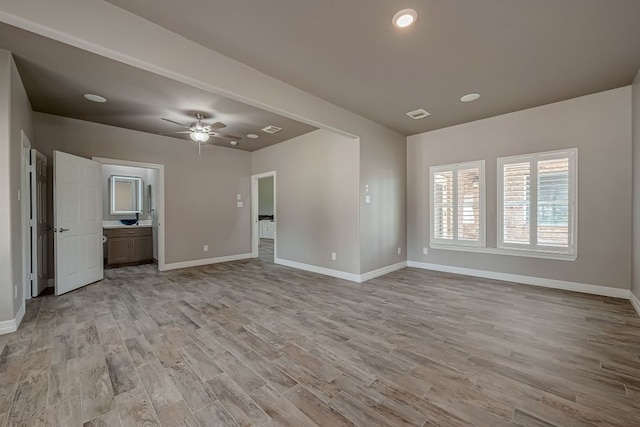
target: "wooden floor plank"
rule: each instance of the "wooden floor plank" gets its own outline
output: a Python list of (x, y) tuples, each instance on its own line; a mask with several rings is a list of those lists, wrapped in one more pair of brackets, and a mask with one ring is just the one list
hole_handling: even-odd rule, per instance
[(640, 425), (640, 321), (628, 301), (408, 268), (358, 284), (273, 264), (273, 243), (261, 241), (261, 258), (162, 272), (149, 265), (104, 270), (106, 279), (60, 297), (46, 296), (28, 300), (24, 319), (17, 333), (0, 336), (0, 425), (81, 424), (88, 426), (151, 425), (300, 425), (341, 426), (402, 425), (449, 426), (483, 425), (562, 426), (584, 425), (619, 426)]

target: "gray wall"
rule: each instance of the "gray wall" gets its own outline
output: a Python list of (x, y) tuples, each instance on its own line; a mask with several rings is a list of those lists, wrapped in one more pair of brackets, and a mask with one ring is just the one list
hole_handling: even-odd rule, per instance
[[(23, 263), (22, 218), (21, 203), (17, 199), (17, 193), (21, 186), (21, 133), (23, 129), (33, 144), (31, 120), (31, 108), (15, 64), (10, 53), (0, 49), (0, 322), (15, 318), (24, 298), (23, 291), (22, 268)], [(14, 288), (17, 284), (17, 294), (14, 298)]]
[[(236, 208), (236, 194), (242, 194), (244, 200), (248, 200), (250, 193), (251, 153), (229, 148), (213, 146), (204, 146), (200, 158), (195, 144), (183, 140), (39, 113), (34, 113), (35, 146), (49, 157), (57, 150), (89, 158), (93, 156), (99, 157), (164, 164), (165, 180), (165, 263), (171, 263), (247, 253), (251, 253), (250, 208), (247, 203), (243, 208)], [(202, 251), (204, 244), (209, 246), (209, 252)]]
[[(407, 234), (406, 210), (407, 196), (406, 192), (407, 174), (406, 160), (407, 156), (407, 147), (406, 138), (391, 132), (378, 131), (373, 135), (365, 135), (366, 143), (360, 143), (360, 192), (359, 196), (360, 210), (360, 273), (365, 273), (407, 260), (406, 244)], [(366, 203), (366, 194), (370, 195), (370, 203)], [(401, 254), (396, 253), (401, 247)]]
[[(358, 209), (359, 141), (324, 130), (319, 130), (252, 153), (252, 174), (276, 171), (275, 185), (277, 217), (277, 254), (279, 258), (356, 274), (359, 274), (359, 218)], [(331, 252), (337, 252), (337, 261), (331, 261)]]
[[(97, 0), (82, 1), (84, 14), (101, 17), (89, 25), (79, 25), (73, 12), (77, 5), (74, 0), (61, 0), (56, 3), (57, 10), (70, 13), (43, 14), (41, 4), (35, 1), (13, 2), (3, 6), (4, 16), (13, 24), (99, 54), (212, 92), (221, 94), (346, 136), (359, 137), (361, 152), (360, 162), (354, 162), (360, 169), (359, 205), (362, 242), (362, 263), (357, 269), (364, 272), (404, 260), (404, 255), (396, 255), (397, 247), (406, 245), (405, 160), (399, 158), (406, 140), (403, 136), (379, 124), (336, 106), (200, 45), (105, 2)], [(364, 206), (364, 188), (365, 184), (380, 191), (370, 205)], [(155, 45), (164, 46), (162, 50), (148, 48), (148, 40), (153, 40)], [(127, 28), (126, 35), (112, 28)], [(387, 192), (394, 187), (399, 193)]]
[(273, 177), (264, 177), (266, 178), (259, 179), (258, 182), (259, 187), (258, 192), (259, 199), (258, 206), (259, 215), (274, 215), (274, 204)]
[(633, 209), (632, 213), (633, 217), (633, 242), (632, 281), (631, 289), (635, 296), (640, 300), (640, 69), (633, 82), (632, 89), (632, 112), (633, 164)]
[[(631, 87), (625, 87), (609, 91), (408, 137), (408, 216), (409, 260), (530, 276), (627, 289), (630, 285), (631, 252)], [(422, 248), (429, 245), (429, 167), (435, 165), (486, 159), (487, 247), (496, 247), (496, 161), (497, 157), (546, 151), (573, 147), (578, 147), (578, 259), (573, 262), (439, 250), (430, 250), (428, 255), (422, 255)]]

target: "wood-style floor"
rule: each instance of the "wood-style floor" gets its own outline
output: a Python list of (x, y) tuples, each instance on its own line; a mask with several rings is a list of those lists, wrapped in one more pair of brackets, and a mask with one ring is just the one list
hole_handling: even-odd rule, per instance
[(107, 270), (107, 279), (58, 298), (49, 296), (31, 300), (19, 332), (0, 337), (0, 425), (119, 426), (234, 426), (239, 425), (338, 426), (413, 425), (417, 426), (506, 425), (535, 426), (640, 426), (640, 320), (626, 301), (405, 268), (362, 285), (291, 269), (260, 260), (249, 260), (162, 273), (146, 266)]

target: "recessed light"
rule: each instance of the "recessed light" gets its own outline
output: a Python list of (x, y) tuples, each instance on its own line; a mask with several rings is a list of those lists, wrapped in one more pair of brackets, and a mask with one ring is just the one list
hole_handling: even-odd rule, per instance
[(430, 113), (423, 109), (419, 109), (405, 113), (413, 119), (417, 120), (418, 119), (422, 119), (427, 117), (430, 116)]
[(412, 9), (403, 9), (396, 13), (393, 18), (392, 21), (394, 25), (399, 28), (404, 28), (409, 26), (413, 24), (417, 19), (417, 12)]
[(103, 103), (107, 102), (107, 99), (101, 96), (94, 94), (93, 94), (88, 93), (83, 95), (85, 99), (86, 99), (93, 102), (99, 103)]
[(246, 136), (248, 137), (246, 138), (255, 139), (259, 138), (259, 136), (255, 134), (247, 134)]
[(238, 145), (238, 142), (236, 141), (230, 141), (230, 143), (233, 147), (234, 146)]
[(476, 93), (472, 93), (470, 94), (465, 95), (459, 99), (463, 102), (471, 102), (477, 100), (480, 96), (480, 95)]

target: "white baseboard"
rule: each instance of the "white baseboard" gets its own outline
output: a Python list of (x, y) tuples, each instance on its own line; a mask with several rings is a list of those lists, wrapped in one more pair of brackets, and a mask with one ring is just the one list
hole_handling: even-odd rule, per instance
[(365, 273), (360, 276), (360, 282), (364, 282), (371, 279), (391, 273), (391, 272), (399, 270), (407, 267), (407, 261), (402, 261), (402, 262), (384, 267)]
[(388, 266), (366, 273), (360, 275), (308, 264), (278, 258), (273, 261), (277, 264), (325, 275), (351, 281), (353, 282), (360, 283), (364, 282), (373, 278), (381, 276), (406, 267), (407, 265), (406, 261), (401, 262), (393, 265)]
[(629, 299), (635, 310), (638, 315), (640, 316), (640, 301), (637, 296), (632, 293), (634, 292), (630, 292), (630, 294)]
[(613, 288), (604, 286), (587, 284), (543, 278), (480, 270), (436, 264), (412, 261), (408, 261), (408, 267), (418, 268), (456, 274), (466, 275), (490, 279), (513, 282), (542, 287), (573, 291), (617, 298), (630, 299), (630, 290), (626, 289)]
[(15, 318), (5, 321), (0, 321), (0, 335), (15, 332), (18, 328), (25, 314), (25, 302), (23, 301), (21, 306)]
[(273, 263), (277, 264), (282, 265), (298, 269), (312, 272), (355, 282), (360, 283), (360, 275), (327, 268), (288, 260), (279, 258), (275, 258)]
[(220, 263), (234, 261), (251, 258), (253, 254), (249, 253), (239, 254), (219, 257), (206, 259), (195, 260), (175, 263), (165, 264), (161, 271), (163, 271), (186, 268), (199, 266)]

